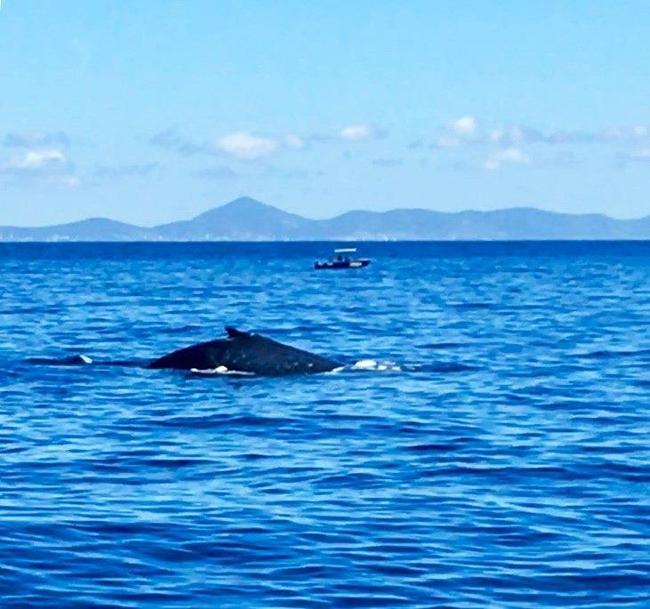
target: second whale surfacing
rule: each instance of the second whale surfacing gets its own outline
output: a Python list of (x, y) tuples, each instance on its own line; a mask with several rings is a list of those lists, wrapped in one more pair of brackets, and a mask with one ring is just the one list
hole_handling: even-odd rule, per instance
[(264, 336), (238, 330), (232, 327), (226, 327), (227, 338), (201, 343), (177, 350), (151, 362), (147, 367), (153, 369), (210, 370), (219, 370), (268, 376), (327, 372), (343, 366), (343, 363), (283, 344)]

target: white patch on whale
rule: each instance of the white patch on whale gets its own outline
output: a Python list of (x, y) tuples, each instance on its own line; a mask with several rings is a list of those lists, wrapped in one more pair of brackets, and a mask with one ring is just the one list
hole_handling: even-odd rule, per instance
[(254, 376), (255, 374), (251, 372), (247, 372), (234, 370), (230, 370), (225, 366), (221, 365), (213, 369), (203, 369), (191, 368), (190, 372), (194, 374), (205, 375), (226, 375), (249, 376)]
[(350, 367), (353, 370), (382, 371), (401, 371), (401, 367), (393, 362), (378, 362), (372, 359), (363, 359), (358, 361)]

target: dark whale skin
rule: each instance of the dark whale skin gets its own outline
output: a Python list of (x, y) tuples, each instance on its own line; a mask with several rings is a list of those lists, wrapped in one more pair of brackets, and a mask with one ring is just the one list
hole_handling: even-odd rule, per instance
[(231, 327), (226, 327), (228, 338), (209, 341), (177, 350), (151, 362), (147, 367), (151, 369), (210, 370), (223, 366), (229, 370), (267, 376), (274, 376), (326, 372), (342, 366), (342, 363), (295, 348), (257, 334), (240, 331)]

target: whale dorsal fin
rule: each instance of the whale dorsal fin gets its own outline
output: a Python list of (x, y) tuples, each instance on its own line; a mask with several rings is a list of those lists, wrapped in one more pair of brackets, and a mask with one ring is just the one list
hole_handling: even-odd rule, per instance
[(250, 333), (243, 331), (241, 331), (231, 326), (227, 326), (226, 325), (225, 330), (229, 338), (241, 338), (250, 336)]

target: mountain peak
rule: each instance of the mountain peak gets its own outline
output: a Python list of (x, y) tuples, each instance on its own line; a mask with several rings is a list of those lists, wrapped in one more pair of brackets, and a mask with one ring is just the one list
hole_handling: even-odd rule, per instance
[(226, 218), (259, 216), (280, 215), (288, 215), (287, 213), (277, 208), (259, 201), (251, 197), (243, 196), (217, 207), (215, 207), (195, 217), (193, 221), (219, 218), (220, 219)]
[(291, 239), (309, 233), (301, 230), (312, 221), (287, 212), (249, 197), (243, 196), (221, 206), (213, 208), (188, 221), (177, 222), (158, 227), (164, 238), (174, 239), (193, 239), (198, 235), (204, 239), (264, 240)]
[(490, 240), (603, 239), (650, 239), (650, 216), (636, 220), (618, 220), (598, 214), (585, 215), (561, 214), (530, 208), (516, 208), (488, 211), (438, 212), (430, 210), (402, 208), (385, 212), (353, 211), (325, 220), (313, 220), (276, 208), (245, 195), (190, 219), (151, 228), (136, 227), (104, 218), (94, 218), (64, 225), (36, 228), (0, 227), (0, 241), (33, 240), (78, 240), (93, 241), (116, 240), (226, 241), (329, 240), (337, 241), (388, 240)]
[(251, 197), (245, 196), (241, 196), (221, 206), (220, 209), (237, 209), (243, 211), (254, 211), (260, 209), (277, 209)]

